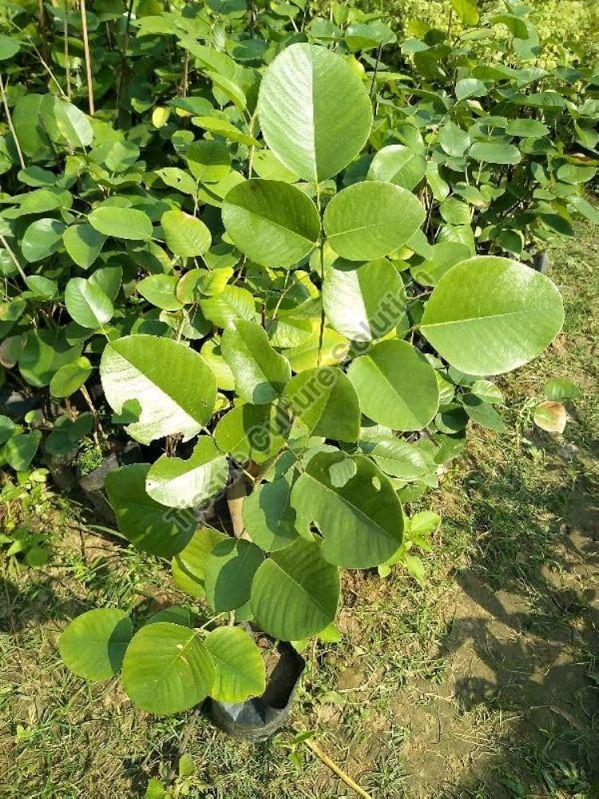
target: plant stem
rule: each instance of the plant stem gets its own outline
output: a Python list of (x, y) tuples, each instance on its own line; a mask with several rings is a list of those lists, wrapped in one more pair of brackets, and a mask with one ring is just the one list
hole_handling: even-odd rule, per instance
[(375, 66), (372, 77), (370, 89), (370, 96), (372, 100), (372, 98), (375, 87), (377, 75), (381, 57), (383, 45), (381, 43), (378, 48)]
[(312, 739), (308, 738), (305, 743), (312, 752), (351, 789), (359, 796), (363, 799), (372, 799), (371, 795), (365, 791), (348, 775), (325, 753), (321, 749)]
[(242, 473), (237, 473), (232, 482), (227, 489), (227, 503), (233, 526), (233, 530), (235, 538), (249, 538), (248, 534), (245, 532), (245, 528), (242, 516), (243, 501), (247, 495), (246, 485)]
[(13, 124), (5, 92), (5, 87), (2, 75), (0, 75), (0, 89), (4, 108), (7, 119), (8, 126), (13, 138), (22, 169), (25, 169), (25, 164), (21, 148)]
[(119, 114), (121, 97), (124, 78), (124, 74), (126, 63), (126, 56), (129, 40), (129, 33), (131, 16), (132, 14), (133, 0), (129, 0), (127, 12), (126, 24), (122, 50), (119, 75), (118, 80), (116, 94), (116, 104), (117, 122)]
[(85, 0), (80, 0), (80, 7), (82, 28), (86, 69), (86, 75), (88, 90), (88, 97), (89, 111), (90, 115), (94, 115), (95, 111), (93, 89), (92, 68), (87, 26), (87, 20)]
[(8, 252), (20, 275), (25, 282), (26, 276), (15, 254), (11, 248), (8, 244), (4, 236), (0, 233), (0, 242), (7, 251)]

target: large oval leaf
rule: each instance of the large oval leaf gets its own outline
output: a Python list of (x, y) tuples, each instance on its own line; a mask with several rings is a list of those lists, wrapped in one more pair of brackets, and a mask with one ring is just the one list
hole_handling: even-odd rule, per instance
[(66, 226), (61, 222), (55, 219), (49, 218), (35, 220), (25, 231), (21, 243), (21, 249), (23, 256), (27, 262), (32, 263), (36, 262), (48, 257), (58, 250), (62, 242), (62, 236)]
[(375, 155), (371, 163), (368, 173), (368, 179), (396, 184), (408, 190), (412, 190), (422, 179), (425, 175), (427, 162), (423, 154), (403, 145), (390, 145), (380, 149)]
[(229, 538), (216, 544), (207, 557), (205, 572), (205, 588), (207, 600), (215, 612), (220, 612), (240, 608), (249, 601), (251, 585), (256, 571), (263, 559), (263, 554), (259, 547), (244, 539)]
[(283, 640), (299, 640), (318, 633), (334, 620), (340, 590), (338, 569), (323, 559), (319, 543), (299, 538), (293, 545), (272, 554), (261, 564), (254, 577), (251, 594), (251, 607), (256, 621), (262, 629), (275, 638)]
[(262, 464), (276, 455), (284, 445), (288, 437), (291, 424), (286, 409), (281, 404), (257, 405), (246, 403), (237, 405), (223, 416), (216, 426), (214, 434), (217, 445), (221, 451), (228, 454), (239, 463), (246, 463), (251, 460)]
[(63, 242), (65, 249), (68, 254), (77, 265), (84, 269), (88, 269), (94, 262), (97, 258), (106, 240), (106, 236), (96, 230), (86, 222), (81, 224), (72, 225), (65, 230), (63, 234)]
[(322, 299), (326, 316), (332, 327), (347, 338), (356, 341), (370, 341), (384, 336), (395, 327), (405, 311), (405, 292), (403, 282), (398, 272), (388, 261), (381, 259), (360, 265), (338, 258), (326, 272), (322, 293)]
[(290, 507), (291, 482), (286, 476), (268, 483), (264, 483), (253, 489), (252, 493), (243, 501), (243, 519), (245, 528), (255, 543), (263, 550), (269, 552), (284, 548), (294, 541), (298, 536), (295, 526), (295, 511)]
[(150, 217), (142, 211), (130, 208), (102, 206), (93, 210), (88, 217), (88, 222), (95, 230), (104, 235), (118, 238), (134, 240), (147, 240), (151, 238), (153, 230)]
[(228, 234), (239, 249), (255, 262), (267, 266), (290, 267), (302, 260), (314, 247), (320, 232), (320, 222), (316, 207), (307, 195), (297, 188), (281, 181), (253, 179), (237, 185), (226, 196), (222, 211), (222, 219)]
[(122, 609), (93, 609), (73, 619), (65, 629), (59, 640), (59, 651), (64, 662), (72, 672), (90, 681), (98, 681), (108, 679), (119, 671), (128, 644), (133, 634), (133, 627), (130, 617)]
[(286, 358), (276, 352), (269, 343), (267, 334), (259, 324), (250, 321), (238, 320), (233, 327), (227, 328), (223, 334), (221, 344), (222, 355), (229, 366), (234, 377), (237, 394), (244, 401), (258, 405), (271, 403), (281, 393), (291, 374), (290, 365)]
[(437, 411), (439, 403), (439, 392), (435, 371), (422, 354), (408, 342), (397, 340), (389, 340), (378, 344), (366, 354), (354, 360), (347, 373), (356, 390), (362, 412), (374, 421), (397, 430), (406, 431), (422, 429), (431, 421)]
[(71, 278), (65, 287), (65, 304), (68, 312), (74, 321), (83, 327), (94, 329), (102, 327), (112, 318), (114, 311), (113, 305), (110, 299), (101, 288), (90, 280), (79, 278)]
[(351, 382), (338, 367), (318, 367), (298, 373), (286, 386), (283, 398), (289, 405), (294, 415), (298, 417), (307, 428), (308, 434), (348, 442), (356, 441), (359, 433), (360, 411), (357, 395)]
[(424, 209), (416, 197), (408, 191), (396, 185), (375, 181), (366, 181), (353, 184), (335, 195), (326, 208), (323, 221), (328, 243), (338, 255), (352, 261), (368, 261), (383, 257), (403, 246), (417, 232), (425, 217)]
[(225, 487), (229, 473), (229, 468), (225, 457), (219, 454), (212, 438), (203, 435), (198, 441), (191, 456), (188, 460), (163, 455), (150, 467), (146, 480), (146, 488), (148, 495), (161, 504), (170, 507), (179, 508), (196, 507), (216, 497)]
[(225, 535), (210, 528), (203, 528), (195, 532), (187, 544), (172, 560), (172, 568), (173, 580), (178, 587), (192, 597), (205, 598), (205, 574), (207, 557), (216, 544), (227, 539)]
[(194, 257), (202, 255), (209, 249), (212, 241), (210, 230), (201, 220), (178, 209), (173, 209), (164, 213), (161, 218), (161, 225), (164, 233), (167, 246), (174, 254), (182, 258)]
[(190, 540), (198, 524), (189, 512), (165, 511), (165, 507), (147, 495), (146, 484), (149, 468), (148, 464), (139, 463), (126, 466), (107, 473), (105, 486), (109, 501), (114, 511), (119, 528), (128, 540), (140, 549), (151, 554), (169, 557), (181, 552)]
[(277, 56), (265, 73), (261, 84), (258, 105), (260, 124), (266, 142), (282, 163), (302, 178), (317, 183), (336, 174), (358, 154), (366, 142), (372, 123), (372, 112), (370, 100), (361, 80), (345, 59), (329, 50), (309, 44), (293, 44)]
[(215, 680), (215, 671), (212, 659), (207, 649), (200, 639), (198, 631), (180, 625), (167, 622), (157, 622), (144, 627), (135, 634), (125, 654), (122, 676), (125, 691), (136, 706), (151, 713), (166, 715), (177, 713), (197, 705), (209, 694)]
[(351, 459), (343, 452), (322, 452), (311, 458), (305, 470), (293, 485), (291, 503), (298, 516), (305, 521), (314, 521), (323, 534), (322, 555), (329, 562), (349, 568), (368, 568), (386, 561), (402, 544), (403, 518), (401, 505), (390, 481), (366, 456), (358, 455)]
[(235, 703), (242, 702), (251, 697), (261, 695), (266, 687), (265, 666), (259, 649), (247, 633), (239, 627), (219, 627), (208, 634), (205, 640), (205, 645), (211, 655), (215, 668), (215, 680), (210, 693), (213, 698), (222, 702)]
[(562, 327), (564, 315), (562, 298), (557, 288), (547, 277), (532, 269), (512, 260), (489, 256), (480, 256), (462, 262), (452, 267), (439, 281), (426, 305), (421, 324), (422, 333), (445, 359), (454, 367), (468, 374), (491, 375), (513, 370), (533, 359), (551, 342)]
[(139, 409), (138, 418), (126, 428), (130, 435), (143, 444), (168, 435), (182, 434), (186, 439), (196, 435), (211, 417), (216, 397), (216, 383), (213, 373), (200, 355), (181, 343), (168, 339), (139, 334), (117, 339), (105, 347), (100, 366), (100, 375), (107, 400), (116, 413), (121, 413), (125, 404), (134, 404)]

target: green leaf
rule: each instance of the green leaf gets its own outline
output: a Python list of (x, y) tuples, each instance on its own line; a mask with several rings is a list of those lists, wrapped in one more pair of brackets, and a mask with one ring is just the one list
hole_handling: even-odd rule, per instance
[(72, 620), (62, 633), (58, 644), (61, 657), (69, 669), (75, 674), (91, 681), (107, 680), (120, 670), (126, 648), (133, 634), (133, 627), (130, 617), (123, 610), (106, 608), (88, 611)]
[(177, 167), (165, 167), (156, 170), (156, 173), (165, 184), (185, 194), (195, 197), (197, 190), (197, 185), (195, 180), (185, 171)]
[(374, 339), (381, 338), (393, 329), (404, 314), (406, 305), (404, 285), (398, 272), (388, 261), (381, 259), (362, 264), (337, 259), (325, 273), (325, 278), (322, 290), (322, 300), (326, 316), (332, 327), (348, 339), (355, 341), (370, 341)]
[(351, 382), (338, 367), (318, 367), (298, 373), (286, 386), (283, 397), (290, 407), (292, 412), (307, 428), (308, 435), (320, 436), (340, 441), (353, 442), (358, 439), (360, 419), (360, 408), (355, 390)]
[(119, 468), (108, 473), (105, 482), (105, 486), (110, 503), (115, 513), (119, 528), (129, 541), (142, 550), (151, 554), (169, 557), (178, 553), (188, 544), (196, 527), (197, 523), (191, 514), (172, 511), (165, 511), (165, 507), (154, 500), (147, 494), (145, 485), (150, 466), (141, 462)]
[(83, 148), (87, 147), (92, 143), (93, 135), (93, 129), (88, 116), (73, 104), (56, 99), (54, 107), (54, 115), (56, 123), (61, 134), (72, 147), (77, 148)]
[(515, 119), (509, 120), (506, 130), (506, 134), (510, 136), (514, 136), (526, 138), (543, 138), (549, 134), (550, 130), (548, 126), (538, 120), (522, 118), (524, 119)]
[(256, 318), (255, 303), (253, 296), (248, 290), (238, 286), (227, 286), (214, 297), (202, 299), (199, 304), (204, 316), (216, 326), (224, 328), (240, 319), (252, 320)]
[(361, 446), (385, 473), (407, 482), (414, 481), (428, 481), (429, 476), (436, 474), (437, 465), (429, 452), (423, 448), (390, 434), (382, 434), (359, 442)]
[(434, 369), (417, 349), (406, 341), (390, 340), (379, 343), (366, 354), (355, 359), (348, 370), (348, 376), (354, 385), (359, 399), (362, 412), (374, 421), (397, 430), (408, 431), (423, 429), (434, 417), (439, 406), (439, 391)]
[(501, 391), (497, 385), (490, 381), (480, 379), (482, 380), (476, 380), (470, 387), (470, 393), (474, 395), (485, 402), (493, 404), (503, 404), (503, 396)]
[(220, 419), (214, 431), (214, 435), (217, 445), (222, 452), (230, 454), (233, 459), (239, 463), (246, 463), (251, 460), (261, 463), (268, 461), (278, 453), (284, 445), (289, 434), (290, 420), (284, 407), (276, 404), (268, 405), (254, 405), (247, 403), (237, 405)]
[(100, 374), (107, 401), (118, 415), (127, 401), (138, 401), (140, 408), (139, 418), (127, 427), (130, 436), (143, 443), (148, 443), (156, 439), (171, 435), (181, 434), (187, 439), (197, 434), (212, 416), (216, 398), (216, 383), (213, 373), (200, 355), (182, 343), (154, 336), (137, 334), (125, 337), (109, 343), (104, 350), (100, 366)]
[(318, 633), (334, 620), (340, 590), (338, 569), (323, 559), (319, 543), (299, 538), (294, 544), (270, 555), (257, 570), (252, 584), (251, 605), (257, 624), (274, 638), (284, 640), (298, 640)]
[(426, 158), (420, 153), (403, 145), (390, 145), (382, 148), (376, 153), (371, 163), (368, 173), (368, 180), (388, 182), (402, 187), (411, 191), (422, 179), (426, 172)]
[(474, 422), (484, 427), (500, 432), (506, 431), (506, 426), (498, 412), (488, 403), (479, 397), (472, 394), (468, 394), (463, 397), (463, 406), (469, 418)]
[(455, 94), (458, 101), (472, 97), (479, 97), (487, 94), (487, 90), (485, 84), (480, 80), (473, 78), (463, 78), (465, 79), (458, 80), (455, 87)]
[(0, 61), (7, 60), (13, 57), (20, 49), (20, 43), (15, 38), (4, 35), (0, 35)]
[(432, 255), (411, 269), (411, 273), (415, 280), (422, 285), (428, 286), (430, 285), (434, 286), (445, 273), (455, 264), (468, 259), (471, 255), (470, 248), (463, 244), (457, 242), (447, 241), (443, 241), (432, 246)]
[(320, 232), (320, 224), (317, 209), (309, 197), (296, 187), (280, 181), (252, 179), (233, 187), (226, 196), (222, 211), (223, 223), (229, 235), (237, 247), (252, 260), (262, 265), (276, 267), (291, 267), (307, 256), (315, 246)]
[(113, 305), (110, 299), (101, 288), (90, 281), (83, 278), (71, 278), (65, 288), (65, 302), (66, 308), (73, 320), (83, 327), (94, 329), (102, 328), (112, 317), (114, 313)]
[(23, 471), (29, 467), (38, 449), (41, 439), (41, 432), (38, 430), (31, 431), (33, 432), (13, 435), (5, 445), (3, 453), (7, 463), (16, 471)]
[[(358, 455), (350, 459), (342, 452), (322, 452), (312, 457), (303, 473), (299, 476), (293, 487), (291, 504), (300, 518), (314, 522), (323, 533), (322, 556), (329, 562), (348, 568), (367, 568), (385, 562), (402, 543), (403, 517), (401, 505), (390, 481), (366, 456)], [(347, 473), (338, 471), (342, 467)]]
[(265, 666), (259, 649), (247, 633), (239, 627), (219, 627), (208, 634), (205, 640), (205, 645), (211, 655), (215, 669), (215, 680), (209, 695), (218, 701), (232, 703), (242, 702), (253, 696), (258, 696), (265, 692), (266, 684)]
[(60, 247), (62, 240), (62, 236), (65, 229), (65, 225), (57, 220), (49, 218), (35, 220), (25, 231), (21, 243), (21, 249), (23, 256), (27, 262), (32, 263), (45, 259), (57, 251)]
[(298, 537), (295, 527), (295, 512), (290, 506), (291, 482), (286, 476), (255, 487), (250, 495), (243, 501), (243, 519), (245, 527), (254, 542), (262, 549), (267, 552), (275, 551), (286, 547)]
[(18, 363), (21, 374), (27, 383), (37, 388), (49, 385), (54, 374), (64, 365), (71, 362), (81, 354), (82, 343), (71, 345), (67, 340), (63, 331), (59, 330), (53, 331), (46, 329), (28, 332), (25, 345), (19, 355)]
[(85, 222), (85, 223), (70, 226), (63, 232), (63, 243), (66, 251), (73, 261), (79, 266), (84, 269), (88, 269), (96, 260), (101, 251), (107, 237), (95, 230), (92, 226)]
[(214, 611), (218, 613), (224, 611), (233, 610), (241, 607), (249, 601), (252, 582), (255, 573), (263, 560), (263, 552), (259, 547), (247, 540), (234, 538), (229, 538), (216, 544), (207, 557), (205, 571), (205, 588), (207, 600)]
[(177, 209), (173, 209), (162, 214), (161, 225), (164, 233), (167, 246), (174, 254), (182, 258), (196, 257), (204, 254), (210, 248), (212, 241), (210, 230), (202, 221)]
[(468, 133), (464, 131), (452, 121), (448, 120), (439, 130), (439, 142), (443, 150), (449, 155), (453, 157), (462, 157), (470, 145), (470, 139)]
[(463, 23), (468, 26), (476, 26), (479, 20), (479, 13), (476, 0), (451, 0), (452, 6), (458, 16)]
[(557, 178), (562, 181), (572, 184), (586, 183), (594, 177), (597, 171), (595, 167), (577, 164), (567, 163), (559, 167), (557, 171)]
[(142, 211), (130, 208), (106, 206), (102, 206), (93, 210), (88, 217), (88, 222), (95, 230), (104, 235), (130, 240), (148, 240), (152, 238), (153, 230), (151, 219)]
[(457, 264), (441, 278), (426, 305), (421, 322), (421, 332), (444, 359), (456, 368), (468, 374), (485, 376), (511, 371), (526, 363), (539, 354), (553, 339), (562, 327), (564, 315), (562, 299), (557, 288), (547, 277), (515, 261), (491, 256), (480, 256)]
[(295, 347), (287, 349), (285, 353), (294, 372), (299, 372), (319, 366), (325, 366), (339, 364), (347, 359), (351, 344), (343, 335), (325, 326), (321, 340), (319, 331), (314, 332), (299, 345)]
[(276, 352), (269, 343), (267, 335), (263, 328), (255, 322), (237, 320), (234, 326), (226, 329), (223, 334), (221, 344), (222, 355), (229, 366), (234, 377), (236, 392), (244, 402), (250, 402), (256, 405), (268, 404), (280, 395), (291, 374), (289, 363), (286, 358)]
[(552, 379), (545, 384), (544, 391), (544, 396), (546, 400), (558, 401), (571, 400), (575, 400), (581, 397), (582, 393), (579, 387), (571, 381), (566, 379)]
[(176, 295), (176, 291), (179, 280), (176, 275), (166, 274), (154, 274), (146, 277), (137, 283), (137, 291), (151, 304), (159, 308), (166, 310), (177, 310), (181, 308), (182, 304)]
[(230, 122), (224, 118), (213, 116), (194, 116), (192, 119), (193, 124), (201, 128), (231, 141), (241, 143), (251, 147), (260, 146), (260, 142), (250, 135), (245, 133)]
[(82, 356), (70, 363), (64, 365), (55, 373), (50, 382), (50, 392), (51, 396), (59, 398), (71, 396), (74, 393), (86, 382), (92, 371), (92, 367), (90, 362), (87, 358)]
[(146, 491), (150, 497), (165, 506), (179, 508), (196, 507), (212, 499), (220, 493), (226, 485), (229, 473), (229, 468), (225, 457), (219, 454), (213, 440), (206, 436), (201, 436), (188, 460), (162, 455), (149, 469), (146, 480)]
[(203, 528), (195, 532), (184, 548), (173, 557), (172, 564), (173, 579), (178, 588), (195, 598), (205, 598), (205, 572), (208, 555), (217, 543), (228, 539), (225, 535), (210, 528)]
[(353, 184), (335, 195), (326, 208), (324, 216), (324, 227), (329, 245), (340, 256), (352, 261), (368, 261), (383, 257), (403, 246), (419, 228), (425, 217), (424, 209), (416, 197), (402, 187), (376, 181), (367, 181)]
[(496, 164), (516, 164), (520, 162), (521, 156), (519, 149), (513, 144), (490, 142), (476, 142), (470, 147), (469, 156), (478, 161), (486, 162)]
[(282, 163), (300, 177), (316, 184), (338, 173), (359, 153), (368, 138), (372, 122), (371, 104), (363, 83), (347, 61), (337, 54), (318, 46), (299, 43), (285, 48), (269, 66), (262, 79), (258, 102), (258, 111), (261, 129), (267, 144)]
[(231, 157), (225, 143), (218, 139), (194, 141), (184, 152), (183, 156), (191, 172), (199, 183), (213, 183), (221, 180), (231, 171)]
[(189, 709), (202, 702), (211, 690), (215, 679), (215, 669), (209, 652), (200, 639), (198, 631), (172, 623), (160, 622), (144, 627), (136, 633), (128, 647), (124, 657), (122, 675), (124, 690), (136, 706), (146, 711), (160, 715), (169, 715)]

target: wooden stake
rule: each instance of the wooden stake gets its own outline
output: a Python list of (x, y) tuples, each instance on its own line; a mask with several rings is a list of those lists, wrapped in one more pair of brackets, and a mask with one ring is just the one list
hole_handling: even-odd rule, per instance
[(70, 68), (68, 37), (68, 11), (67, 0), (64, 1), (64, 22), (63, 27), (64, 49), (65, 66), (66, 72), (67, 96), (70, 101), (71, 95)]
[(325, 753), (321, 749), (312, 739), (308, 738), (304, 742), (318, 758), (332, 771), (349, 787), (359, 796), (363, 799), (372, 799), (371, 795), (365, 791), (348, 775)]
[(95, 111), (94, 102), (92, 73), (91, 56), (89, 48), (89, 44), (87, 26), (86, 9), (85, 0), (80, 0), (80, 7), (82, 26), (84, 48), (86, 68), (86, 74), (88, 89), (88, 97), (89, 111), (90, 115), (94, 115)]
[(0, 91), (2, 96), (2, 100), (9, 128), (13, 138), (22, 169), (25, 169), (25, 163), (19, 142), (13, 124), (5, 92), (4, 80), (0, 74)]

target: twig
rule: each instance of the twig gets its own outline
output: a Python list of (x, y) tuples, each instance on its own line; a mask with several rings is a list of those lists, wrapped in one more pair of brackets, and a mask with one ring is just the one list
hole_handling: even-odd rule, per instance
[(92, 73), (91, 56), (89, 46), (85, 0), (80, 0), (80, 7), (82, 28), (86, 69), (86, 77), (88, 88), (88, 97), (89, 111), (90, 115), (94, 115), (95, 111), (93, 91)]
[(66, 101), (68, 98), (59, 82), (54, 74), (52, 70), (36, 46), (33, 42), (31, 42), (33, 49), (35, 52), (42, 65), (56, 85), (62, 96)]
[[(13, 124), (5, 92), (4, 80), (0, 74), (0, 89), (2, 96), (2, 100), (9, 128), (14, 141), (22, 169), (25, 169), (25, 164), (21, 148)], [(16, 260), (13, 253), (13, 260)]]
[[(103, 429), (98, 412), (94, 405), (90, 395), (84, 384), (79, 388), (91, 412), (94, 419), (96, 429), (99, 431), (104, 440), (108, 439)], [(96, 445), (99, 446), (99, 442), (97, 439), (97, 435), (95, 435)]]
[(325, 753), (321, 749), (312, 739), (308, 738), (305, 743), (312, 752), (351, 789), (359, 796), (365, 799), (372, 799), (371, 795), (365, 791), (348, 775)]
[(369, 93), (372, 100), (373, 93), (375, 86), (376, 80), (378, 73), (379, 66), (382, 53), (383, 44), (381, 43), (378, 48), (375, 66), (372, 77), (370, 89)]

